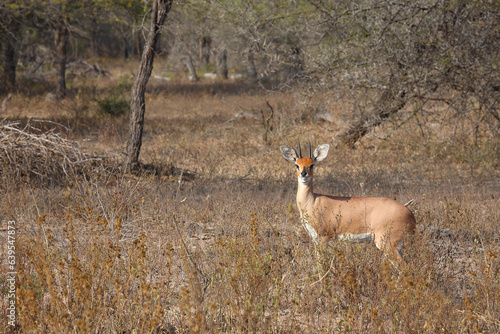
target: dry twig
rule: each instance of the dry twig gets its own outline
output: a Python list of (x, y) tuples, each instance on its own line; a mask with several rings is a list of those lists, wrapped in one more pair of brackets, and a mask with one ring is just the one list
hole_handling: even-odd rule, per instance
[(54, 128), (47, 130), (43, 130), (35, 125), (33, 121), (28, 122), (22, 129), (19, 122), (7, 122), (3, 121), (0, 125), (0, 169), (4, 175), (13, 175), (17, 177), (37, 176), (43, 179), (51, 179), (59, 177), (62, 175), (68, 176), (78, 171), (82, 171), (86, 166), (90, 166), (92, 162), (103, 160), (100, 158), (92, 157), (80, 150), (77, 144), (56, 132)]

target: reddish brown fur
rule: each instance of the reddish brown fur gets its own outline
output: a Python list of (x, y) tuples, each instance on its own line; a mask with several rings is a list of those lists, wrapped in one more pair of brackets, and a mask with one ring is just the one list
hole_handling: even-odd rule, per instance
[[(297, 171), (298, 179), (297, 204), (302, 219), (312, 226), (322, 240), (326, 242), (333, 238), (343, 234), (359, 235), (368, 233), (373, 235), (375, 243), (388, 255), (401, 259), (397, 249), (400, 243), (406, 235), (415, 231), (416, 221), (412, 212), (400, 203), (388, 198), (370, 197), (342, 197), (322, 195), (314, 193), (312, 180), (313, 172), (311, 165), (325, 158), (328, 150), (328, 145), (320, 145), (316, 151), (321, 156), (310, 158), (298, 158), (292, 148), (281, 149), (286, 159), (294, 162), (300, 167)], [(323, 153), (318, 149), (323, 146)], [(305, 170), (308, 174), (300, 175)]]
[[(300, 174), (304, 167), (309, 167), (310, 165), (314, 163), (314, 160), (311, 158), (300, 158), (296, 160), (296, 164), (300, 167), (300, 170), (297, 170), (297, 174)], [(311, 170), (307, 170), (307, 168), (306, 169), (306, 170), (311, 177), (313, 175), (313, 171)]]

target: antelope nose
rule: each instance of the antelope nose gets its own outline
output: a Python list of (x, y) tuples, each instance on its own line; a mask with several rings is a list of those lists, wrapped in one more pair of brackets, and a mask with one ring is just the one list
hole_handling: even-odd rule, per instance
[(305, 169), (301, 172), (301, 176), (303, 177), (307, 176), (307, 171)]

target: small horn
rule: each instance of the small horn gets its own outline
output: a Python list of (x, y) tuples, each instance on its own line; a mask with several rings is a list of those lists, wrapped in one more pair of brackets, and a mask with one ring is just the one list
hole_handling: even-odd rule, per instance
[(298, 151), (299, 157), (300, 158), (302, 158), (301, 148), (300, 145), (300, 140), (298, 143), (298, 149), (299, 153)]
[(311, 147), (311, 143), (309, 140), (309, 158), (313, 159), (312, 158), (312, 152)]

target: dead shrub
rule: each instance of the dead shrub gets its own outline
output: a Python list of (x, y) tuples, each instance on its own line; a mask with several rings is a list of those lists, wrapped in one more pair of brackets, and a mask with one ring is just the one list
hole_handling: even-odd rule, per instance
[(20, 127), (20, 123), (3, 121), (0, 125), (0, 168), (3, 176), (19, 180), (36, 181), (46, 183), (57, 183), (67, 181), (69, 177), (87, 171), (98, 162), (102, 162), (102, 158), (94, 157), (82, 151), (76, 142), (70, 140), (56, 130), (56, 126), (64, 127), (58, 124), (48, 130), (43, 130), (40, 126), (42, 121), (29, 121), (24, 127)]

